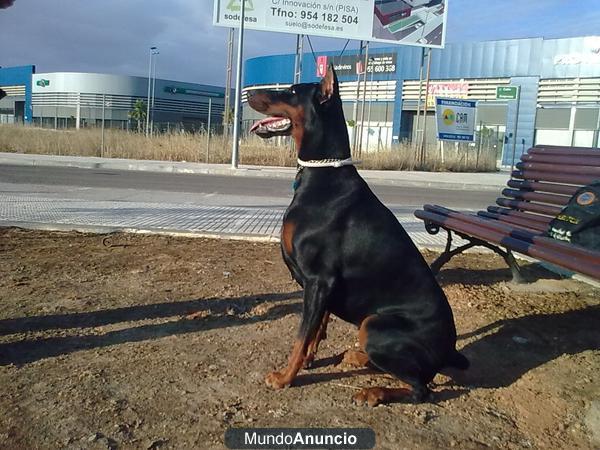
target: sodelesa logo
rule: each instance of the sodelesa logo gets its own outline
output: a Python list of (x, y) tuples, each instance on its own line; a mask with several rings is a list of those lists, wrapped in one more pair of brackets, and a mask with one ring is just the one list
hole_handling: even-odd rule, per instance
[(45, 79), (41, 79), (36, 82), (36, 85), (41, 87), (45, 87), (49, 86), (50, 82), (50, 80)]
[[(241, 0), (229, 0), (229, 2), (226, 9), (233, 12), (237, 12), (241, 11)], [(254, 10), (253, 1), (251, 0), (244, 0), (245, 2), (245, 10), (248, 11), (252, 11)]]

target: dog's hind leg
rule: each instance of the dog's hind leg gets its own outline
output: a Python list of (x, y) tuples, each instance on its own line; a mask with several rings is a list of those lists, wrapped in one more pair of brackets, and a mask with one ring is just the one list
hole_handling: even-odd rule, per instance
[(385, 314), (383, 315), (373, 315), (366, 318), (361, 325), (359, 332), (359, 346), (366, 352), (369, 362), (378, 369), (393, 375), (409, 385), (412, 389), (400, 388), (365, 388), (353, 397), (354, 401), (360, 404), (366, 403), (370, 406), (405, 399), (418, 403), (425, 401), (429, 398), (431, 393), (427, 385), (435, 374), (426, 360), (427, 356), (421, 347), (412, 340), (407, 332), (415, 329), (415, 324), (401, 316), (393, 314)]
[(333, 277), (330, 281), (322, 279), (307, 281), (304, 291), (303, 312), (299, 332), (286, 368), (281, 371), (276, 371), (268, 374), (265, 380), (266, 384), (275, 389), (279, 389), (289, 386), (304, 363), (311, 342), (315, 341), (326, 312), (327, 301), (333, 290)]
[(329, 318), (330, 313), (326, 312), (324, 316), (320, 326), (313, 340), (309, 344), (306, 356), (303, 363), (303, 368), (307, 369), (311, 367), (317, 353), (319, 345), (321, 341), (327, 339), (327, 329)]

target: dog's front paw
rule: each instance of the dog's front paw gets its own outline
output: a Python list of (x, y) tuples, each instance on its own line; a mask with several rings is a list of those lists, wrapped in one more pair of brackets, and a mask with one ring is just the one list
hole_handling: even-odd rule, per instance
[(366, 403), (369, 407), (374, 407), (384, 402), (386, 398), (384, 389), (375, 387), (376, 388), (365, 388), (353, 396), (354, 403), (360, 406), (364, 405)]
[(287, 380), (285, 376), (281, 372), (275, 371), (268, 374), (265, 379), (265, 383), (270, 387), (274, 389), (280, 389), (291, 386), (291, 381)]
[(351, 350), (347, 350), (343, 355), (342, 363), (354, 367), (368, 367), (369, 363), (369, 359), (367, 354), (362, 351)]
[(309, 369), (311, 368), (313, 364), (315, 359), (315, 355), (313, 354), (309, 354), (304, 358), (302, 368), (305, 369)]

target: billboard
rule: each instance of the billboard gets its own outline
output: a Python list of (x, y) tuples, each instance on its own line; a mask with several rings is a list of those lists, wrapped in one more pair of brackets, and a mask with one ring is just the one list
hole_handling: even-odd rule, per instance
[[(325, 77), (328, 64), (332, 63), (338, 76), (347, 76), (356, 75), (364, 73), (364, 56), (353, 55), (335, 56), (321, 55), (317, 57), (316, 77)], [(370, 55), (367, 66), (367, 74), (388, 74), (395, 73), (397, 69), (397, 53), (380, 53)]]
[[(445, 40), (445, 29), (448, 0), (245, 0), (245, 28), (257, 30), (300, 34), (398, 44), (431, 47), (443, 47)], [(230, 28), (239, 26), (241, 10), (241, 0), (214, 0), (213, 24)]]
[(477, 102), (469, 100), (456, 99), (436, 98), (436, 122), (438, 139), (445, 141), (474, 142), (474, 132), (476, 120), (476, 112)]

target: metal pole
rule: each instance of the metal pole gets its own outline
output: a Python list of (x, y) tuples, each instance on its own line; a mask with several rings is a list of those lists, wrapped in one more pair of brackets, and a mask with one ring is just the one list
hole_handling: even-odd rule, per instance
[[(356, 153), (357, 146), (356, 141), (357, 143), (357, 123), (358, 105), (360, 94), (360, 74), (357, 74), (357, 82), (356, 97), (355, 102), (353, 108), (353, 116), (352, 139), (352, 151)], [(363, 42), (361, 39), (360, 43), (359, 54), (359, 62), (362, 55), (363, 49)]]
[[(389, 105), (390, 103), (389, 98), (386, 97), (385, 104), (385, 116), (386, 136), (386, 144), (391, 143), (389, 139), (389, 135), (390, 135), (388, 126), (389, 118)], [(387, 80), (388, 81), (390, 80), (390, 76), (388, 73)]]
[(211, 126), (212, 104), (212, 98), (209, 98), (208, 114), (207, 129), (207, 138), (206, 159), (206, 163), (209, 163), (209, 154), (211, 135)]
[(596, 147), (600, 147), (600, 114), (598, 114), (597, 125), (596, 124), (595, 136), (593, 139), (593, 146)]
[(81, 115), (81, 93), (78, 93), (77, 96), (76, 116), (76, 129), (80, 129)]
[(157, 59), (156, 55), (160, 54), (156, 51), (153, 63), (153, 77), (152, 86), (151, 115), (150, 130), (150, 134), (151, 138), (153, 136), (154, 116), (155, 93), (156, 79), (156, 67)]
[(297, 35), (296, 44), (295, 66), (294, 71), (294, 84), (298, 84), (301, 80), (302, 68), (302, 63), (303, 47), (304, 35), (299, 34)]
[(482, 144), (483, 136), (483, 121), (480, 121), (479, 132), (479, 140), (477, 149), (477, 153), (475, 169), (477, 170), (479, 161)]
[(103, 94), (102, 97), (102, 113), (101, 142), (101, 155), (99, 156), (103, 157), (104, 155), (105, 140), (104, 140), (105, 120), (105, 94)]
[(514, 169), (516, 153), (516, 143), (518, 127), (519, 112), (520, 104), (520, 94), (521, 88), (520, 84), (517, 88), (517, 92), (515, 121), (513, 139), (512, 159), (511, 164), (511, 180), (512, 178), (512, 173)]
[(418, 101), (417, 106), (416, 123), (414, 128), (415, 132), (415, 136), (413, 136), (413, 147), (416, 151), (418, 145), (419, 139), (420, 115), (421, 109), (422, 87), (424, 66), (425, 48), (422, 48), (420, 65), (419, 80)]
[[(374, 74), (375, 70), (373, 65), (371, 73), (371, 79), (370, 83), (371, 87), (371, 94), (369, 100), (368, 116), (367, 120), (368, 124), (367, 132), (366, 151), (370, 150), (369, 149), (370, 128), (371, 118), (372, 107), (373, 93), (373, 82)], [(371, 58), (372, 62), (373, 58)]]
[(245, 12), (245, 0), (241, 0), (240, 26), (238, 40), (237, 65), (236, 78), (236, 82), (233, 135), (232, 154), (232, 168), (236, 170), (238, 166), (239, 150), (240, 129), (241, 115), (241, 99), (243, 60), (243, 48)]
[(152, 47), (150, 48), (149, 63), (148, 82), (147, 105), (146, 127), (145, 132), (146, 137), (148, 137), (149, 128), (150, 112), (150, 104), (151, 86), (152, 66), (153, 50), (157, 48), (156, 47)]
[(424, 109), (423, 118), (424, 116), (423, 131), (421, 149), (421, 164), (424, 164), (425, 160), (425, 155), (427, 139), (426, 135), (427, 129), (427, 115), (428, 107), (427, 102), (429, 90), (430, 79), (431, 57), (431, 49), (428, 50), (427, 74), (426, 78), (425, 99)]
[[(493, 146), (494, 152), (494, 164), (496, 167), (496, 162), (498, 158), (498, 154), (499, 136), (499, 125), (496, 125), (496, 130), (494, 142)], [(500, 154), (500, 158), (502, 159), (502, 154)]]
[(358, 144), (358, 152), (360, 157), (362, 151), (362, 147), (364, 127), (365, 111), (366, 97), (367, 79), (367, 75), (369, 47), (369, 41), (366, 45), (365, 56), (364, 74), (363, 77), (363, 95), (361, 107), (361, 123), (359, 139)]
[(232, 77), (233, 57), (234, 37), (235, 31), (233, 27), (229, 31), (228, 41), (226, 79), (225, 92), (224, 104), (223, 127), (224, 136), (225, 136), (224, 142), (226, 142), (229, 134), (229, 127), (231, 112), (231, 85)]

